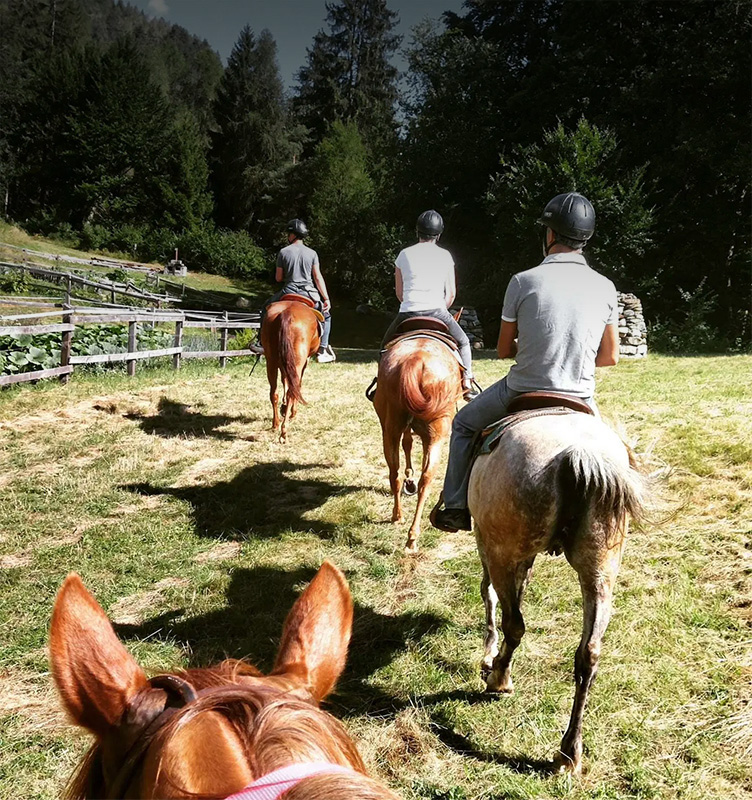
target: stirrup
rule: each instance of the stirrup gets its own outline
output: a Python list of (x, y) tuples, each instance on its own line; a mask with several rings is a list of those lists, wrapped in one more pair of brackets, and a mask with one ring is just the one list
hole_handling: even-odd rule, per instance
[(378, 377), (374, 377), (374, 378), (368, 388), (366, 389), (365, 394), (366, 398), (371, 402), (375, 402), (373, 400), (376, 390)]
[(433, 526), (434, 525), (436, 512), (437, 513), (444, 504), (443, 490), (440, 491), (439, 497), (437, 502), (430, 512), (429, 516), (429, 520)]

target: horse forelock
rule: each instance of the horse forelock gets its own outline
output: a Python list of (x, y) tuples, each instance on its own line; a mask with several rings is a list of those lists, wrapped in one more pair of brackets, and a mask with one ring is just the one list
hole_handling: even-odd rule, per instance
[[(162, 695), (160, 707), (139, 731), (116, 729), (106, 741), (95, 744), (87, 753), (64, 793), (65, 800), (87, 800), (110, 795), (103, 762), (114, 749), (119, 764), (136, 739), (139, 753), (145, 754), (152, 748), (157, 747), (160, 766), (176, 734), (185, 735), (191, 722), (208, 712), (217, 716), (239, 743), (248, 771), (256, 777), (293, 762), (326, 761), (364, 772), (364, 766), (355, 746), (341, 723), (301, 693), (276, 683), (267, 683), (259, 671), (243, 661), (226, 661), (214, 668), (190, 670), (174, 674), (192, 685), (199, 694), (198, 698), (180, 709), (169, 709), (172, 715), (164, 725), (150, 733), (147, 724), (166, 709), (162, 690), (146, 689), (147, 693)], [(134, 699), (123, 718), (128, 728), (128, 717), (142, 712), (132, 710), (151, 703), (143, 694)], [(169, 782), (176, 796), (193, 796), (173, 777), (162, 772), (162, 778)], [(143, 765), (143, 759), (134, 764), (133, 774), (128, 777), (128, 785), (136, 785)]]

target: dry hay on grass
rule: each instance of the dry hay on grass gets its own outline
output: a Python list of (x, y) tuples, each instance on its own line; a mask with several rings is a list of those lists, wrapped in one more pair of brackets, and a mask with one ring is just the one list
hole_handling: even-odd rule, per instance
[(23, 719), (23, 727), (26, 732), (43, 731), (47, 733), (63, 730), (68, 727), (67, 719), (60, 705), (56, 691), (48, 675), (38, 676), (31, 676), (19, 670), (2, 670), (0, 674), (0, 717), (17, 716)]
[(194, 563), (204, 564), (234, 559), (240, 555), (242, 547), (241, 542), (220, 542), (209, 550), (194, 557)]
[(109, 610), (108, 615), (113, 623), (123, 625), (139, 625), (145, 620), (147, 613), (152, 613), (155, 607), (163, 601), (165, 593), (170, 589), (185, 588), (190, 585), (189, 579), (180, 578), (167, 578), (155, 583), (152, 589), (136, 593), (122, 598), (114, 603)]

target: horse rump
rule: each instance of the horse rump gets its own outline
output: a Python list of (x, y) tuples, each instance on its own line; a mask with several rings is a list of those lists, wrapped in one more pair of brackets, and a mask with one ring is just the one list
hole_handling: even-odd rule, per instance
[(450, 381), (444, 380), (431, 380), (431, 374), (426, 369), (422, 359), (417, 356), (405, 361), (400, 372), (400, 382), (399, 386), (401, 402), (413, 417), (420, 419), (433, 419), (445, 408), (451, 405), (455, 390)]
[(552, 465), (557, 471), (558, 496), (559, 500), (556, 526), (550, 550), (558, 552), (587, 525), (599, 524), (606, 533), (606, 546), (612, 547), (623, 534), (625, 518), (639, 520), (644, 515), (644, 483), (641, 474), (629, 463), (619, 463), (607, 455), (577, 443), (568, 447), (562, 451)]

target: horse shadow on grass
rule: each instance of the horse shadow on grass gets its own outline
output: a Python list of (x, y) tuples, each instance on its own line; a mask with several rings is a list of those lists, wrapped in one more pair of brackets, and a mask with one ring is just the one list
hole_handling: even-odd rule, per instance
[[(312, 579), (317, 570), (310, 568), (287, 570), (269, 567), (234, 570), (226, 594), (227, 603), (224, 607), (199, 616), (182, 619), (183, 609), (177, 609), (157, 616), (138, 625), (119, 624), (114, 627), (122, 638), (155, 639), (181, 643), (189, 653), (190, 666), (206, 666), (227, 658), (245, 658), (266, 673), (272, 669), (285, 619), (304, 585)], [(346, 669), (328, 705), (339, 718), (365, 713), (392, 716), (410, 703), (374, 685), (370, 678), (378, 670), (389, 665), (397, 654), (403, 652), (409, 642), (418, 643), (421, 638), (446, 626), (449, 620), (431, 613), (406, 613), (393, 616), (381, 614), (366, 606), (356, 604), (350, 649)]]
[(166, 438), (212, 438), (227, 441), (239, 438), (235, 433), (223, 429), (234, 423), (249, 423), (255, 421), (257, 417), (225, 415), (207, 415), (195, 410), (193, 406), (163, 397), (158, 402), (158, 412), (154, 414), (129, 413), (124, 415), (126, 419), (137, 422), (145, 433)]
[(120, 488), (142, 496), (171, 496), (191, 504), (195, 531), (201, 536), (225, 539), (268, 538), (277, 536), (281, 529), (310, 532), (327, 539), (332, 538), (337, 530), (337, 524), (327, 521), (306, 519), (305, 515), (321, 506), (333, 497), (362, 490), (360, 486), (336, 484), (325, 480), (307, 477), (306, 471), (321, 468), (316, 465), (303, 465), (283, 461), (255, 464), (241, 471), (229, 481), (220, 481), (210, 485), (198, 485), (183, 487), (165, 487), (144, 483), (122, 485)]

